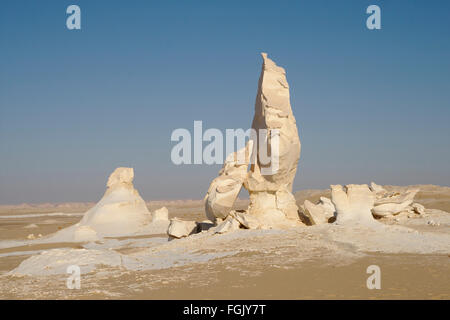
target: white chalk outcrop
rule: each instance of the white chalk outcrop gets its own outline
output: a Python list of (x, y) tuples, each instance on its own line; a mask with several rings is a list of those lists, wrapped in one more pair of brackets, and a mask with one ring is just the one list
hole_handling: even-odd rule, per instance
[[(216, 233), (228, 232), (239, 228), (264, 229), (293, 226), (301, 223), (295, 198), (292, 193), (292, 184), (295, 176), (300, 155), (300, 141), (295, 119), (290, 104), (289, 86), (286, 79), (286, 72), (267, 57), (267, 53), (262, 53), (263, 61), (255, 105), (255, 113), (252, 125), (253, 133), (246, 147), (228, 156), (218, 177), (212, 181), (205, 198), (205, 210), (207, 218), (217, 224)], [(231, 211), (242, 186), (249, 192), (250, 202), (248, 210), (239, 213)]]
[(304, 209), (304, 213), (313, 225), (329, 223), (331, 219), (335, 217), (336, 209), (334, 205), (331, 200), (325, 197), (320, 197), (320, 201), (316, 204), (314, 204), (308, 200), (305, 200), (303, 205)]
[(171, 237), (176, 238), (181, 238), (189, 236), (191, 234), (196, 232), (197, 228), (197, 223), (194, 221), (184, 221), (177, 218), (175, 218), (170, 220), (170, 223), (167, 230), (167, 234)]
[(94, 241), (106, 237), (118, 237), (149, 234), (165, 234), (169, 223), (167, 208), (162, 208), (155, 211), (153, 215), (149, 212), (145, 203), (133, 185), (134, 173), (133, 168), (125, 168), (121, 167), (116, 169), (110, 176), (107, 183), (107, 189), (102, 199), (92, 208), (86, 212), (81, 221), (46, 238), (45, 243), (49, 240), (64, 242), (77, 242)]
[(416, 195), (419, 191), (419, 189), (414, 189), (408, 190), (404, 192), (389, 192), (384, 188), (372, 182), (371, 185), (371, 189), (376, 196), (374, 204), (374, 208), (372, 210), (373, 215), (377, 217), (392, 217), (392, 216), (404, 213), (409, 214), (413, 213), (422, 214), (425, 212), (425, 208), (421, 205), (413, 202)]
[(341, 185), (331, 185), (331, 192), (332, 196), (331, 200), (336, 209), (336, 224), (346, 225), (347, 224), (354, 224), (373, 225), (377, 223), (372, 215), (372, 211), (375, 199), (375, 194), (369, 189), (368, 185), (361, 185), (352, 184), (344, 186)]
[[(291, 108), (290, 101), (289, 87), (284, 69), (276, 65), (272, 60), (268, 58), (266, 53), (262, 53), (263, 60), (262, 69), (259, 81), (255, 105), (255, 113), (252, 126), (256, 133), (256, 138), (258, 149), (254, 153), (255, 157), (243, 187), (248, 190), (250, 197), (249, 213), (267, 221), (284, 217), (299, 222), (298, 208), (292, 192), (292, 184), (295, 176), (300, 155), (301, 146), (295, 119)], [(266, 144), (268, 148), (260, 148)], [(270, 219), (266, 219), (269, 215), (273, 215)], [(262, 136), (263, 131), (268, 134)], [(264, 151), (264, 149), (268, 150), (268, 154)]]
[(335, 216), (337, 224), (355, 223), (368, 224), (373, 224), (375, 218), (390, 217), (401, 214), (405, 214), (409, 217), (426, 214), (426, 210), (424, 206), (418, 203), (414, 203), (414, 198), (420, 189), (413, 189), (400, 192), (396, 191), (390, 192), (383, 187), (372, 182), (369, 187), (366, 185), (350, 185), (346, 186), (336, 185), (331, 185), (332, 201), (322, 196), (317, 205), (305, 199), (302, 209), (303, 213), (312, 224), (321, 224), (333, 222)]
[(245, 147), (235, 152), (228, 155), (218, 177), (213, 180), (205, 197), (205, 210), (207, 218), (215, 223), (217, 218), (224, 219), (228, 216), (238, 196), (244, 182), (247, 176), (247, 172), (253, 146), (253, 142), (251, 139)]
[(78, 266), (82, 274), (88, 273), (94, 270), (100, 265), (112, 267), (119, 267), (122, 263), (122, 256), (118, 253), (112, 250), (76, 249), (61, 248), (44, 251), (25, 260), (16, 268), (9, 273), (12, 275), (37, 275), (41, 276), (59, 274), (67, 274), (67, 270), (69, 266)]

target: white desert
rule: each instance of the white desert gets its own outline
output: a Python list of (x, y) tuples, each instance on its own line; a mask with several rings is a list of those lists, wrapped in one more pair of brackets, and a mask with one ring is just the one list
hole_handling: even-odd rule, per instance
[[(263, 53), (263, 63), (258, 85), (252, 129), (264, 129), (269, 133), (264, 139), (279, 152), (276, 163), (265, 163), (258, 145), (260, 137), (249, 141), (245, 147), (227, 156), (223, 167), (209, 186), (205, 185), (204, 200), (145, 202), (133, 184), (135, 173), (133, 168), (117, 168), (108, 179), (104, 196), (95, 204), (0, 206), (0, 297), (26, 299), (142, 298), (147, 299), (302, 299), (401, 298), (450, 299), (450, 188), (430, 185), (408, 186), (382, 186), (370, 181), (365, 184), (332, 185), (326, 190), (292, 190), (300, 157), (300, 138), (290, 102), (290, 93), (285, 70)], [(382, 271), (382, 290), (368, 290), (366, 268), (371, 265), (379, 265)], [(81, 290), (71, 290), (66, 287), (67, 268), (75, 265), (81, 269)], [(246, 192), (248, 200), (238, 198)]]

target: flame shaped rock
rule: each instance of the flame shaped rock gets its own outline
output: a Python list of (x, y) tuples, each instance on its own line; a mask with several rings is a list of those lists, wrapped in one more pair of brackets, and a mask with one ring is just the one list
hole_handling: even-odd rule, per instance
[(289, 86), (286, 79), (286, 73), (284, 69), (276, 65), (272, 60), (268, 58), (266, 53), (262, 53), (263, 60), (262, 69), (259, 81), (255, 105), (255, 113), (252, 126), (256, 135), (252, 162), (248, 177), (244, 184), (250, 195), (249, 213), (261, 217), (270, 214), (274, 218), (283, 216), (289, 219), (299, 221), (298, 210), (295, 199), (292, 193), (292, 184), (295, 177), (300, 154), (301, 146), (295, 119), (290, 104)]

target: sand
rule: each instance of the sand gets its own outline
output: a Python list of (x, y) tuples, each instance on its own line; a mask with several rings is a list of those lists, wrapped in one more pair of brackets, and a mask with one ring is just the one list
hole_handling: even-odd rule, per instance
[[(37, 244), (25, 239), (29, 233), (47, 235), (77, 222), (81, 217), (71, 206), (61, 209), (57, 213), (75, 213), (75, 215), (43, 215), (26, 217), (26, 214), (45, 213), (45, 208), (28, 211), (10, 209), (0, 212), (0, 298), (7, 299), (373, 299), (450, 299), (450, 214), (439, 211), (427, 216), (410, 219), (380, 220), (381, 229), (371, 230), (328, 225), (293, 228), (289, 230), (243, 230), (223, 235), (198, 234), (185, 239), (169, 241), (165, 235), (112, 238), (100, 243), (59, 243)], [(81, 290), (69, 290), (66, 286), (67, 274), (25, 275), (10, 273), (29, 257), (56, 248), (67, 250), (111, 250), (115, 265), (101, 265), (81, 275)], [(200, 221), (204, 219), (202, 201), (157, 201), (146, 203), (151, 211), (166, 204), (171, 216)], [(429, 208), (450, 211), (450, 187), (420, 186), (422, 190), (415, 199)], [(379, 265), (381, 272), (381, 290), (369, 290), (366, 285), (368, 265)], [(326, 190), (308, 190), (295, 193), (298, 203), (303, 203), (304, 199), (315, 201), (322, 195), (328, 196)], [(240, 200), (238, 206), (245, 207), (246, 201)], [(56, 213), (53, 205), (47, 212)], [(427, 224), (431, 220), (438, 223), (434, 225)]]

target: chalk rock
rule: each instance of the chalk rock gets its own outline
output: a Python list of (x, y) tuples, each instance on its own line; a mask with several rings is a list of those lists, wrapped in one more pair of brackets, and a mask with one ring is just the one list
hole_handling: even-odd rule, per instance
[(167, 208), (165, 207), (163, 207), (153, 211), (152, 216), (152, 222), (161, 221), (167, 221), (169, 220), (168, 215), (169, 213)]
[(248, 177), (244, 182), (244, 187), (249, 191), (250, 199), (249, 214), (257, 216), (266, 216), (269, 211), (275, 215), (270, 220), (281, 215), (277, 214), (281, 212), (284, 217), (299, 222), (298, 209), (292, 193), (292, 184), (295, 176), (300, 155), (300, 141), (295, 119), (290, 104), (289, 86), (287, 82), (285, 70), (275, 64), (272, 60), (268, 58), (266, 53), (262, 53), (263, 60), (262, 69), (259, 81), (255, 105), (255, 113), (252, 128), (257, 136), (253, 137), (255, 142), (252, 161)]
[(230, 212), (230, 215), (236, 219), (244, 228), (249, 229), (259, 229), (261, 225), (260, 224), (260, 223), (256, 217), (247, 213), (242, 212), (234, 210)]
[(73, 237), (75, 242), (82, 241), (80, 242), (89, 241), (94, 241), (98, 240), (98, 236), (96, 231), (89, 226), (85, 225), (84, 225), (75, 229), (74, 235)]
[(329, 198), (321, 197), (318, 204), (314, 204), (308, 200), (305, 200), (304, 204), (305, 212), (306, 216), (308, 217), (312, 224), (323, 224), (328, 223), (329, 219), (333, 217), (335, 213), (335, 208), (333, 204)]
[(117, 186), (122, 186), (126, 185), (129, 187), (133, 188), (132, 182), (134, 178), (134, 172), (133, 168), (130, 168), (120, 167), (115, 169), (113, 173), (109, 176), (107, 183), (107, 187), (109, 188), (113, 188)]
[[(92, 208), (86, 212), (80, 222), (67, 228), (63, 229), (52, 235), (42, 238), (47, 242), (77, 242), (92, 241), (106, 237), (116, 237), (149, 234), (155, 234), (166, 233), (169, 224), (169, 220), (152, 222), (152, 216), (148, 210), (145, 203), (133, 185), (134, 172), (133, 168), (117, 168), (110, 176), (107, 183), (107, 189), (101, 200)], [(161, 213), (160, 218), (164, 215)]]
[(351, 184), (344, 187), (340, 185), (331, 185), (331, 190), (332, 196), (331, 200), (336, 209), (336, 224), (368, 224), (372, 225), (376, 222), (372, 215), (371, 209), (373, 208), (375, 197), (375, 193), (370, 190), (367, 185), (359, 185)]
[(253, 141), (251, 140), (247, 143), (246, 147), (228, 155), (218, 177), (212, 181), (205, 197), (205, 210), (207, 218), (212, 221), (216, 221), (217, 218), (224, 219), (228, 216), (237, 198), (242, 187), (243, 183), (247, 176), (247, 169), (250, 159), (253, 146)]
[(412, 203), (411, 206), (415, 212), (416, 213), (422, 215), (426, 214), (425, 213), (425, 207), (422, 205), (418, 203)]
[(40, 275), (67, 274), (67, 268), (70, 266), (79, 266), (82, 274), (89, 273), (101, 265), (115, 267), (121, 266), (122, 262), (121, 255), (113, 250), (71, 249), (63, 248), (65, 249), (53, 249), (45, 251), (37, 255), (32, 256), (25, 260), (16, 268), (8, 273), (11, 275)]
[(384, 217), (382, 216), (396, 215), (402, 212), (408, 212), (409, 206), (411, 204), (412, 200), (408, 200), (402, 203), (386, 203), (379, 205), (375, 206), (372, 210), (373, 214), (377, 216)]
[(212, 221), (208, 220), (203, 220), (205, 221), (199, 222), (197, 224), (197, 230), (200, 232), (207, 231), (212, 228), (216, 226)]
[(197, 225), (195, 221), (183, 221), (176, 218), (170, 220), (170, 224), (167, 231), (167, 234), (172, 237), (177, 238), (187, 237), (189, 235), (193, 233), (197, 230)]
[(416, 189), (412, 190), (408, 190), (407, 192), (400, 194), (402, 193), (396, 193), (386, 194), (381, 197), (378, 197), (375, 201), (375, 205), (390, 203), (395, 203), (399, 204), (404, 203), (408, 201), (410, 201), (410, 205), (411, 204), (416, 194), (418, 193), (419, 189)]
[(370, 187), (371, 190), (377, 194), (377, 196), (379, 195), (381, 196), (388, 192), (385, 190), (382, 186), (375, 184), (377, 183), (371, 182)]
[(29, 234), (27, 237), (27, 239), (32, 240), (36, 239), (35, 235), (33, 234)]
[(233, 231), (237, 230), (240, 228), (240, 224), (239, 221), (234, 218), (230, 216), (227, 219), (220, 224), (214, 229), (214, 233), (219, 234), (227, 233)]
[(103, 197), (94, 207), (87, 211), (83, 218), (78, 225), (83, 226), (88, 226), (103, 236), (120, 236), (132, 234), (142, 229), (144, 225), (150, 221), (151, 215), (144, 201), (134, 187), (132, 182), (134, 177), (134, 173), (133, 168), (117, 168), (110, 176), (107, 183), (108, 188)]

